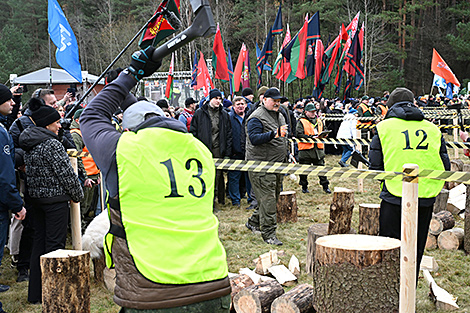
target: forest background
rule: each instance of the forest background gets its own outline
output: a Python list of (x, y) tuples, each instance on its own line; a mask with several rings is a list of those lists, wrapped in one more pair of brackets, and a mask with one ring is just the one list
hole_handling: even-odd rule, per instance
[[(470, 79), (470, 0), (340, 0), (210, 0), (215, 21), (219, 23), (226, 51), (230, 48), (234, 65), (243, 41), (250, 51), (251, 74), (251, 87), (255, 89), (257, 80), (255, 42), (262, 48), (267, 32), (273, 23), (280, 3), (282, 7), (284, 31), (282, 36), (276, 36), (273, 48), (273, 55), (267, 61), (272, 65), (285, 35), (287, 23), (293, 37), (301, 27), (306, 14), (313, 15), (316, 11), (320, 11), (320, 26), (321, 38), (325, 46), (337, 36), (342, 23), (347, 26), (356, 13), (361, 11), (359, 25), (366, 24), (363, 58), (366, 78), (365, 84), (359, 92), (354, 92), (353, 96), (369, 95), (380, 96), (384, 90), (391, 90), (398, 86), (407, 86), (417, 95), (428, 94), (431, 89), (433, 74), (430, 70), (431, 66), (432, 48), (436, 49), (453, 71), (464, 88)], [(160, 0), (59, 0), (60, 4), (77, 38), (82, 69), (96, 75), (100, 74), (141, 27), (153, 14)], [(49, 66), (49, 39), (47, 29), (47, 0), (5, 0), (0, 11), (0, 82), (7, 83), (10, 73), (23, 74)], [(175, 71), (191, 71), (195, 49), (202, 51), (206, 59), (212, 57), (212, 38), (197, 40), (177, 51), (175, 62)], [(264, 85), (278, 86), (290, 98), (312, 94), (313, 77), (302, 80), (297, 79), (287, 87), (265, 71), (263, 78)], [(190, 25), (192, 15), (189, 0), (181, 0), (181, 18), (184, 28)], [(132, 52), (139, 49), (136, 42), (115, 66), (127, 67)], [(324, 95), (334, 97), (334, 88), (331, 81), (326, 87)], [(51, 42), (52, 66), (57, 67), (54, 56), (55, 47)], [(159, 71), (168, 71), (169, 59), (164, 61)], [(228, 89), (228, 83), (215, 82), (219, 88)]]

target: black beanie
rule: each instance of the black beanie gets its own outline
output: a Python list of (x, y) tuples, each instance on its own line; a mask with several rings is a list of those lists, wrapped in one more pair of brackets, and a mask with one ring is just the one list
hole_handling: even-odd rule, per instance
[(0, 84), (0, 104), (2, 104), (11, 99), (12, 99), (12, 94), (9, 88), (6, 86), (2, 84)]
[(58, 112), (53, 108), (49, 106), (41, 106), (41, 107), (34, 111), (33, 112), (31, 116), (37, 127), (45, 127), (57, 121), (61, 118)]
[(165, 99), (161, 99), (159, 100), (158, 100), (156, 104), (161, 108), (169, 108), (168, 101)]
[(254, 95), (253, 90), (251, 88), (247, 87), (243, 89), (242, 92), (242, 96), (245, 97), (250, 95)]
[(221, 97), (222, 99), (222, 95), (220, 91), (216, 88), (214, 89), (212, 89), (209, 94), (209, 100), (210, 100), (216, 97)]

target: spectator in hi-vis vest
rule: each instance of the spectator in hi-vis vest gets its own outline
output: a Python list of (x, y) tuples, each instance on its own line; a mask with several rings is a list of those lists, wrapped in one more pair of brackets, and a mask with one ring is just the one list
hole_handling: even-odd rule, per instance
[[(439, 129), (432, 123), (424, 119), (422, 111), (414, 105), (414, 97), (412, 92), (405, 88), (397, 88), (391, 93), (387, 103), (389, 110), (384, 120), (377, 125), (377, 133), (372, 139), (369, 156), (370, 162), (370, 169), (401, 172), (404, 163), (413, 163), (418, 165), (420, 170), (424, 169), (435, 170), (450, 170), (450, 164), (444, 139)], [(382, 185), (381, 198), (379, 235), (399, 239), (401, 235), (401, 214), (402, 180), (385, 180)], [(418, 208), (417, 259), (417, 275), (427, 239), (428, 230), (432, 215), (435, 199), (444, 185), (444, 181), (420, 178), (418, 195), (419, 199)]]
[[(229, 312), (231, 291), (225, 251), (218, 237), (218, 220), (212, 212), (215, 170), (212, 154), (206, 146), (187, 131), (186, 125), (177, 120), (165, 117), (161, 107), (143, 100), (126, 106), (125, 97), (134, 97), (128, 93), (142, 78), (150, 75), (160, 67), (161, 62), (152, 62), (151, 57), (155, 48), (151, 46), (133, 54), (130, 66), (121, 73), (119, 77), (105, 87), (90, 103), (80, 116), (81, 130), (85, 143), (94, 160), (103, 173), (109, 195), (111, 229), (104, 239), (108, 266), (116, 266), (116, 285), (113, 300), (122, 307), (121, 312), (218, 312)], [(123, 134), (119, 133), (111, 123), (111, 117), (121, 104), (123, 111)]]

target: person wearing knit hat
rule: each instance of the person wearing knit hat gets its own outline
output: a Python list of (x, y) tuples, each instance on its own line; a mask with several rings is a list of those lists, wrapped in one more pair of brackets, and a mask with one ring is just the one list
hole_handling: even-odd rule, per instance
[[(3, 257), (3, 251), (8, 235), (10, 215), (9, 210), (15, 213), (15, 218), (21, 220), (25, 218), (26, 211), (23, 207), (23, 202), (17, 188), (15, 170), (15, 157), (13, 140), (5, 125), (7, 115), (11, 114), (13, 107), (12, 93), (7, 86), (0, 84), (0, 162), (1, 166), (0, 173), (0, 192), (2, 199), (0, 203), (0, 264)], [(6, 285), (0, 285), (0, 292), (8, 291), (10, 287)], [(0, 301), (0, 313), (2, 310), (2, 305)]]
[(212, 89), (209, 93), (209, 101), (215, 98), (218, 99), (219, 97), (221, 101), (223, 97), (222, 98), (222, 93), (216, 88), (214, 89)]
[[(438, 127), (425, 119), (423, 112), (414, 105), (414, 95), (408, 88), (397, 88), (391, 93), (387, 103), (389, 109), (383, 121), (376, 125), (376, 133), (371, 141), (369, 157), (370, 163), (369, 169), (381, 171), (401, 172), (405, 163), (417, 164), (419, 169), (443, 171), (450, 170), (450, 163), (445, 141)], [(402, 183), (386, 180), (381, 184), (380, 201), (379, 235), (399, 239), (401, 238)], [(417, 245), (416, 276), (418, 276), (421, 262), (427, 239), (429, 225), (433, 214), (433, 205), (437, 196), (444, 186), (444, 181), (428, 179), (420, 179), (418, 192), (417, 227)]]
[(26, 184), (32, 207), (32, 220), (34, 231), (34, 238), (30, 261), (30, 269), (28, 291), (28, 302), (33, 303), (40, 303), (42, 299), (41, 272), (40, 267), (40, 256), (55, 250), (65, 248), (69, 215), (69, 201), (80, 202), (83, 197), (82, 187), (79, 179), (72, 167), (68, 156), (58, 136), (61, 126), (59, 113), (51, 106), (41, 105), (32, 112), (31, 117), (36, 127), (30, 127), (24, 130), (19, 137), (19, 147), (25, 151), (26, 179)]

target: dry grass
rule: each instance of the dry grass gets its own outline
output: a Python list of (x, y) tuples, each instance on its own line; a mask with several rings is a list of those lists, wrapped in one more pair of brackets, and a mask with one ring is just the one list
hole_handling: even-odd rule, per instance
[[(298, 182), (291, 180), (287, 175), (284, 180), (284, 190), (296, 190), (298, 205), (298, 222), (279, 225), (277, 234), (279, 239), (285, 244), (278, 250), (285, 250), (285, 256), (281, 257), (281, 261), (286, 267), (292, 254), (296, 255), (301, 263), (302, 273), (299, 279), (299, 283), (312, 283), (311, 278), (305, 274), (305, 268), (307, 244), (307, 230), (311, 224), (328, 222), (329, 214), (329, 207), (333, 196), (325, 194), (318, 183), (318, 177), (309, 177), (310, 194), (301, 194)], [(228, 199), (226, 205), (220, 206), (220, 210), (217, 215), (220, 221), (220, 237), (226, 249), (229, 271), (236, 273), (240, 268), (247, 267), (253, 269), (253, 259), (275, 247), (265, 244), (259, 235), (255, 235), (246, 229), (244, 225), (251, 212), (244, 209), (248, 206), (244, 198), (241, 209), (237, 209), (231, 206)], [(424, 252), (435, 258), (439, 265), (439, 271), (432, 274), (439, 286), (445, 289), (459, 298), (458, 303), (461, 309), (454, 312), (470, 312), (470, 260), (462, 250), (453, 252), (438, 250)], [(30, 305), (26, 302), (27, 294), (27, 283), (15, 283), (16, 271), (9, 268), (9, 256), (5, 254), (2, 277), (0, 275), (0, 283), (11, 285), (11, 290), (0, 295), (5, 310), (10, 313), (41, 312), (41, 307)], [(91, 279), (91, 294), (92, 312), (118, 312), (119, 308), (112, 302), (112, 294), (97, 284)], [(358, 203), (379, 203), (379, 182), (371, 180), (364, 180), (365, 193), (355, 192), (355, 200), (356, 204), (353, 216), (352, 227), (358, 229)], [(417, 312), (436, 312), (435, 307), (428, 297), (428, 289), (425, 285), (422, 277), (420, 276), (417, 293)], [(343, 179), (333, 178), (330, 183), (331, 190), (335, 187), (344, 187), (357, 190), (357, 179)], [(340, 156), (327, 156), (326, 160), (327, 166), (336, 166)], [(458, 220), (459, 227), (463, 227), (463, 220)], [(452, 150), (449, 154), (454, 155)]]

